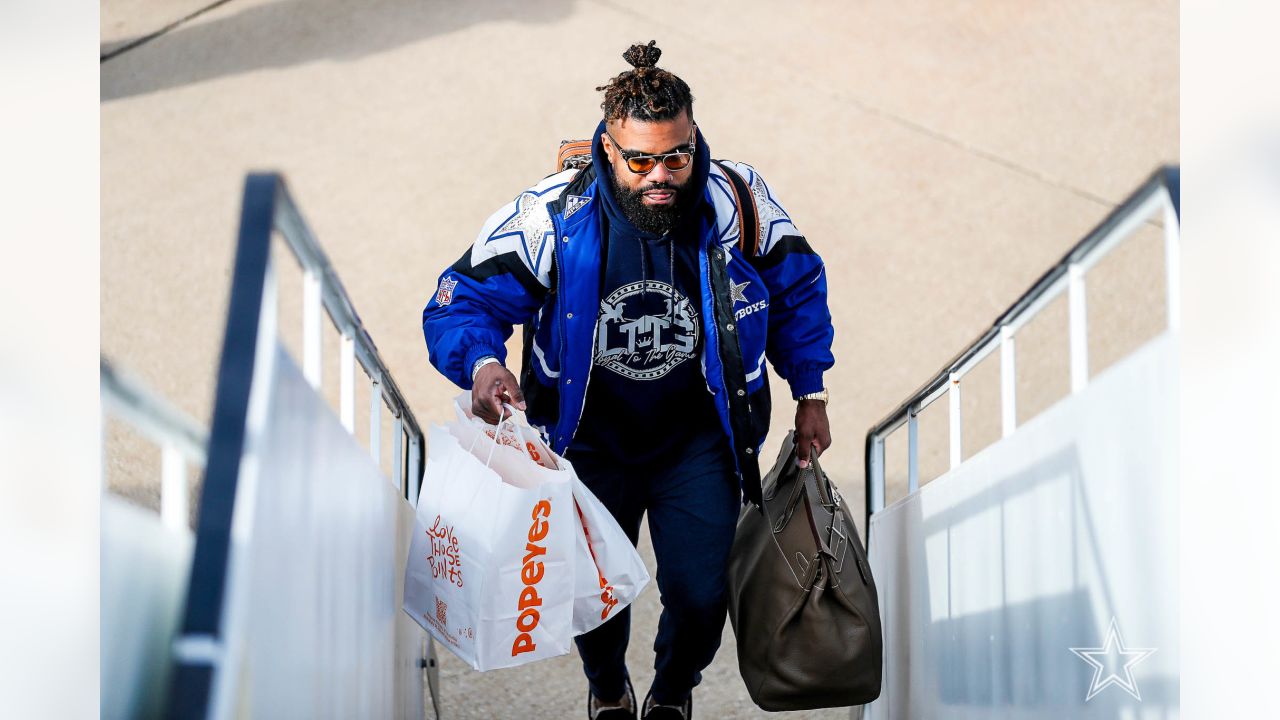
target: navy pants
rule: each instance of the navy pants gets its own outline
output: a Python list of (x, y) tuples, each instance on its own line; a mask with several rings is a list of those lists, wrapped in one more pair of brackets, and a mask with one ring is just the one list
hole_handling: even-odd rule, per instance
[[(663, 607), (654, 644), (656, 677), (651, 691), (656, 703), (679, 704), (687, 698), (718, 650), (727, 611), (726, 569), (741, 503), (739, 487), (726, 440), (720, 435), (707, 442), (692, 442), (679, 456), (640, 467), (607, 454), (574, 447), (566, 455), (582, 480), (611, 512), (634, 545), (637, 541), (642, 515), (648, 511), (650, 534), (657, 561), (656, 579)], [(609, 702), (623, 695), (628, 674), (625, 661), (630, 625), (629, 606), (593, 631), (575, 638), (591, 691), (597, 697)]]

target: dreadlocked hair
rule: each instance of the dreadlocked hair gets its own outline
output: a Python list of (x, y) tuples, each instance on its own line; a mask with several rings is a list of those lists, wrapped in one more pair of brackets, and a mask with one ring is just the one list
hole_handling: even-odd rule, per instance
[(672, 119), (685, 112), (692, 118), (693, 97), (687, 83), (673, 73), (656, 66), (662, 52), (656, 45), (656, 41), (651, 40), (647, 45), (637, 44), (630, 46), (622, 57), (634, 68), (615, 76), (608, 84), (595, 89), (606, 93), (601, 106), (606, 121), (620, 120), (628, 117), (646, 121), (656, 121)]

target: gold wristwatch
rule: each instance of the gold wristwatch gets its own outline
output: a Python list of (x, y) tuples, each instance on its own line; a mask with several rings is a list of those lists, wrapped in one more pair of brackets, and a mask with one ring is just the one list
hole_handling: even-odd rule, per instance
[(824, 388), (821, 391), (802, 395), (797, 398), (797, 401), (806, 400), (816, 400), (821, 401), (825, 406), (829, 401), (829, 395), (828, 390)]

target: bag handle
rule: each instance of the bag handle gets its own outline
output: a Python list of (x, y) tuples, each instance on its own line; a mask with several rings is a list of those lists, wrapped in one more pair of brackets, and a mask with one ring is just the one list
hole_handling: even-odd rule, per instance
[[(839, 513), (831, 501), (829, 493), (824, 493), (819, 478), (825, 476), (816, 462), (816, 457), (811, 455), (809, 468), (801, 470), (804, 480), (805, 494), (809, 512), (807, 513), (809, 524), (815, 540), (821, 551), (831, 559), (837, 558), (831, 544), (838, 536), (843, 537), (835, 527), (839, 520)], [(830, 521), (827, 536), (818, 528), (818, 514), (829, 515)]]
[[(489, 468), (491, 463), (494, 451), (500, 444), (499, 437), (502, 427), (510, 421), (514, 430), (516, 417), (515, 412), (515, 408), (506, 403), (503, 403), (498, 424), (494, 426), (495, 430), (493, 438), (493, 444), (486, 459), (485, 467)], [(480, 436), (488, 434), (482, 431), (477, 433), (468, 449), (469, 453), (473, 451), (474, 447)]]
[[(818, 546), (833, 564), (833, 572), (838, 573), (842, 567), (845, 557), (850, 551), (850, 544), (859, 543), (857, 529), (843, 511), (840, 501), (831, 486), (829, 479), (818, 463), (816, 454), (811, 454), (810, 460), (812, 473), (805, 481), (808, 514), (812, 533)], [(869, 569), (865, 568), (859, 550), (853, 550), (853, 558), (863, 585), (869, 584)], [(827, 518), (826, 528), (819, 528), (818, 519), (820, 515)]]

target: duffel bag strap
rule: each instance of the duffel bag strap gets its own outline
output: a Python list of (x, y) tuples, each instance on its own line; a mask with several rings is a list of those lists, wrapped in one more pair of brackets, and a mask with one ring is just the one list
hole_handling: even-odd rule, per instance
[(811, 453), (809, 468), (801, 470), (805, 492), (807, 517), (816, 545), (820, 552), (832, 561), (833, 572), (839, 572), (843, 566), (843, 562), (849, 546), (848, 534), (851, 530), (845, 522), (842, 510), (831, 491), (829, 480), (819, 465), (816, 453)]

